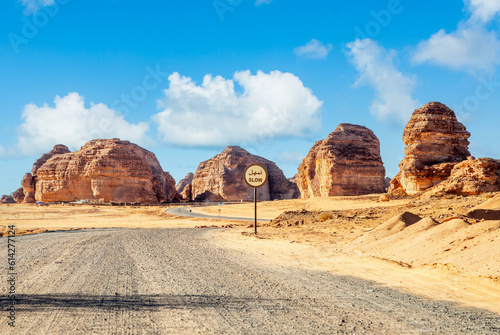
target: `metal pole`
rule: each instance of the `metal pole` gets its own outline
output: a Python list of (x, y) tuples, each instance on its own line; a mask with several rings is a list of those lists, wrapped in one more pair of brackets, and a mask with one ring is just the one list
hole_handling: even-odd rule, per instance
[(256, 236), (257, 232), (257, 188), (254, 188), (254, 198), (255, 214), (254, 229), (254, 233)]

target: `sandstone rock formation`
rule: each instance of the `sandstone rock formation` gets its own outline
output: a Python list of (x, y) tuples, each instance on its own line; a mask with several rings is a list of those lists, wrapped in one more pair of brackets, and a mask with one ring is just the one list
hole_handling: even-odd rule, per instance
[(391, 182), (389, 193), (394, 194), (416, 194), (438, 184), (449, 177), (454, 165), (464, 160), (470, 155), (468, 148), (470, 133), (466, 131), (465, 126), (458, 121), (453, 111), (443, 104), (438, 102), (431, 102), (422, 108), (415, 110), (403, 133), (403, 140), (405, 144), (405, 157), (399, 165), (401, 171)]
[(16, 202), (13, 197), (14, 196), (3, 195), (0, 199), (0, 203), (5, 204), (11, 204), (16, 203)]
[(363, 126), (348, 124), (340, 124), (325, 140), (319, 141), (313, 146), (299, 167), (295, 180), (301, 193), (302, 198), (361, 195), (385, 192), (385, 169), (380, 154), (380, 144), (378, 139), (371, 130)]
[(473, 157), (468, 157), (468, 159), (454, 165), (449, 177), (434, 187), (428, 190), (429, 193), (434, 194), (446, 194), (475, 195), (487, 192), (496, 192), (500, 191), (500, 160), (496, 160), (489, 158), (481, 158), (474, 160)]
[(37, 172), (40, 167), (48, 160), (54, 156), (63, 154), (71, 152), (65, 145), (59, 144), (54, 146), (53, 150), (48, 153), (42, 155), (33, 165), (31, 173), (27, 173), (24, 177), (21, 183), (23, 195), (23, 199), (21, 201), (21, 195), (18, 189), (14, 197), (17, 202), (31, 203), (35, 203), (35, 188), (37, 177)]
[(175, 200), (178, 201), (183, 200), (183, 196), (178, 192), (177, 193), (176, 187), (175, 180), (168, 172), (164, 172), (165, 184), (165, 192), (166, 200), (171, 201)]
[(258, 189), (258, 200), (290, 199), (299, 197), (299, 192), (295, 185), (287, 180), (282, 171), (277, 167), (275, 163), (261, 157), (253, 155), (240, 147), (236, 146), (229, 146), (223, 152), (208, 160), (201, 163), (193, 176), (192, 185), (192, 199), (197, 201), (210, 200), (249, 200), (253, 199), (253, 189), (246, 184), (244, 180), (244, 172), (247, 166), (256, 163), (265, 166), (268, 172), (268, 180), (266, 184)]
[(21, 203), (23, 202), (25, 197), (24, 192), (22, 187), (13, 192), (13, 197), (16, 202), (17, 203)]
[(192, 187), (192, 183), (194, 175), (193, 173), (188, 173), (184, 179), (180, 180), (176, 187), (178, 193), (186, 200), (192, 200), (191, 193)]
[[(35, 197), (36, 201), (53, 202), (67, 202), (81, 199), (107, 202), (111, 201), (119, 202), (154, 203), (173, 200), (176, 196), (175, 182), (169, 174), (164, 172), (154, 154), (128, 141), (122, 141), (117, 139), (109, 140), (94, 140), (89, 142), (78, 151), (73, 153), (55, 154), (38, 166), (43, 159), (38, 160), (34, 169), (36, 173), (35, 184)], [(63, 147), (56, 146), (52, 152), (60, 152), (65, 151)], [(30, 190), (28, 182), (30, 178), (26, 177), (26, 188), (23, 183), (24, 191)]]
[(48, 160), (54, 156), (57, 155), (61, 154), (70, 153), (71, 152), (66, 145), (59, 144), (55, 145), (53, 149), (48, 153), (42, 155), (33, 165), (32, 171), (31, 172), (32, 176), (36, 178), (38, 169)]
[(23, 178), (21, 182), (21, 183), (23, 190), (25, 196), (23, 202), (26, 203), (35, 203), (35, 180), (32, 175), (31, 173), (27, 173)]

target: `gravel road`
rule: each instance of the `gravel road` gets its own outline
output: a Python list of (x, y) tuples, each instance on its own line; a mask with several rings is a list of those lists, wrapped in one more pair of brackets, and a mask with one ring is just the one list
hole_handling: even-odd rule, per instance
[[(427, 300), (356, 278), (289, 267), (260, 265), (261, 258), (244, 253), (218, 247), (207, 237), (206, 230), (194, 229), (102, 229), (47, 233), (17, 237), (17, 309), (15, 330), (8, 326), (6, 298), (6, 268), (2, 273), (2, 304), (0, 334), (266, 334), (500, 334), (500, 315), (479, 309), (457, 307), (453, 303)], [(0, 238), (1, 251), (7, 253), (6, 238)]]
[[(190, 207), (176, 207), (170, 208), (165, 210), (165, 212), (170, 214), (175, 215), (186, 217), (204, 218), (213, 219), (225, 220), (246, 221), (250, 221), (254, 222), (255, 220), (254, 218), (244, 217), (234, 217), (215, 215), (206, 214), (194, 212), (193, 213)], [(257, 222), (269, 222), (269, 219), (259, 219), (258, 217)]]

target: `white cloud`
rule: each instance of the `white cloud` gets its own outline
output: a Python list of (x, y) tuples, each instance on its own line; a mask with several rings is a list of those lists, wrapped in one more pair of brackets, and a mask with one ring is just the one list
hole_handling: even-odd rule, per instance
[(486, 23), (492, 20), (500, 11), (500, 1), (496, 0), (467, 0), (466, 3), (470, 12), (472, 13), (471, 19), (481, 21)]
[(256, 0), (255, 5), (260, 6), (258, 5), (264, 4), (268, 4), (272, 2), (272, 0)]
[(299, 56), (303, 56), (307, 58), (318, 59), (325, 59), (333, 47), (331, 43), (325, 46), (320, 40), (313, 39), (305, 45), (298, 47), (294, 49), (294, 53)]
[(456, 70), (466, 70), (471, 72), (475, 70), (492, 71), (495, 65), (500, 64), (500, 42), (496, 33), (477, 25), (470, 25), (465, 23), (460, 25), (457, 30), (449, 34), (442, 30), (431, 36), (429, 40), (421, 42), (417, 47), (413, 60), (418, 63), (423, 63), (427, 62), (434, 64), (452, 68)]
[(7, 151), (1, 144), (0, 146), (0, 158), (3, 158), (7, 156)]
[(39, 154), (48, 150), (54, 145), (59, 143), (67, 145), (70, 149), (75, 150), (90, 140), (98, 138), (112, 138), (117, 137), (141, 144), (148, 141), (145, 134), (148, 129), (147, 123), (131, 124), (124, 120), (123, 115), (109, 108), (103, 104), (91, 104), (89, 109), (85, 107), (84, 98), (77, 93), (71, 93), (64, 97), (57, 96), (54, 100), (55, 106), (51, 107), (46, 104), (40, 107), (33, 104), (26, 105), (22, 115), (23, 122), (19, 129), (18, 146), (21, 153), (29, 155)]
[(451, 68), (455, 70), (464, 70), (469, 72), (482, 71), (491, 72), (500, 62), (500, 41), (496, 32), (487, 27), (487, 23), (491, 21), (500, 11), (500, 2), (497, 0), (465, 0), (467, 9), (470, 13), (470, 17), (458, 23), (457, 29), (449, 33), (442, 29), (433, 35), (427, 40), (420, 42), (417, 46), (412, 59), (417, 63), (429, 63)]
[(26, 15), (36, 13), (41, 7), (48, 6), (53, 6), (54, 4), (54, 0), (19, 0), (19, 1), (22, 5), (26, 7), (25, 11), (24, 12)]
[(347, 44), (347, 52), (351, 62), (360, 73), (360, 78), (356, 81), (355, 86), (364, 85), (372, 86), (375, 90), (377, 95), (370, 108), (371, 113), (375, 115), (380, 119), (393, 118), (403, 123), (407, 122), (413, 111), (422, 104), (412, 98), (412, 93), (416, 82), (413, 77), (406, 76), (399, 71), (394, 64), (395, 52), (386, 50), (376, 42), (370, 39), (358, 40)]
[[(164, 92), (166, 97), (158, 105), (164, 110), (152, 118), (158, 123), (158, 131), (165, 142), (187, 146), (204, 146), (238, 144), (245, 142), (255, 142), (273, 137), (286, 136), (302, 136), (315, 132), (319, 124), (318, 113), (322, 103), (315, 97), (310, 89), (305, 87), (299, 78), (292, 74), (274, 71), (267, 74), (260, 71), (254, 76), (248, 71), (234, 73), (233, 80), (206, 74), (200, 87), (190, 78), (174, 73), (169, 76), (170, 86)], [(235, 92), (235, 81), (242, 89), (241, 93)]]

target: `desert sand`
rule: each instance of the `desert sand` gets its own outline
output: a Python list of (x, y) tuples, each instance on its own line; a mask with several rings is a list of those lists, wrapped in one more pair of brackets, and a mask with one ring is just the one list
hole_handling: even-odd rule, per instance
[[(245, 222), (179, 217), (164, 213), (166, 206), (143, 207), (68, 206), (56, 205), (45, 207), (30, 205), (0, 205), (0, 212), (2, 219), (0, 231), (4, 236), (8, 225), (15, 225), (18, 234), (40, 233), (45, 231), (102, 228), (192, 228), (201, 226), (220, 227), (231, 224), (233, 229), (213, 229), (209, 235), (214, 243), (227, 248), (243, 250), (266, 256), (285, 265), (301, 267), (360, 277), (431, 299), (455, 301), (467, 306), (483, 308), (500, 314), (500, 221), (471, 219), (466, 215), (473, 208), (491, 209), (500, 208), (500, 194), (488, 194), (480, 196), (470, 196), (420, 197), (380, 202), (377, 196), (339, 197), (262, 202), (258, 204), (259, 218), (274, 219), (286, 211), (301, 211), (306, 220), (294, 220), (295, 213), (288, 213), (280, 220), (274, 220), (259, 227), (259, 234), (254, 236), (250, 223)], [(253, 202), (220, 206), (193, 207), (193, 212), (240, 217), (253, 217)]]

